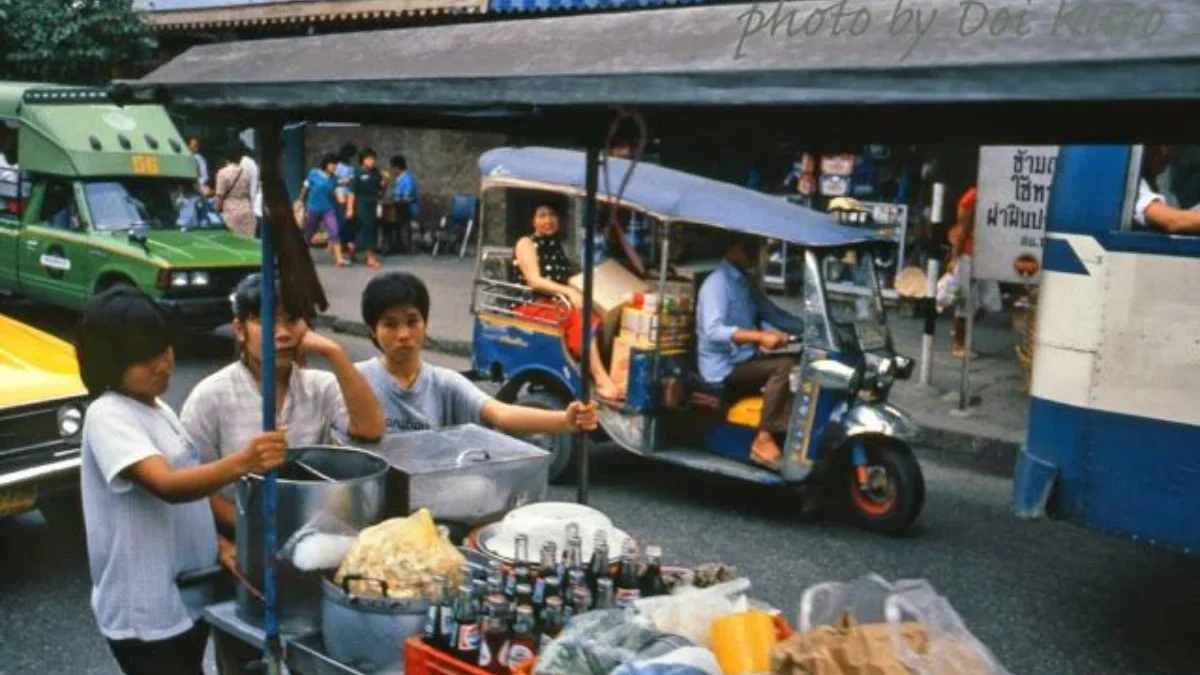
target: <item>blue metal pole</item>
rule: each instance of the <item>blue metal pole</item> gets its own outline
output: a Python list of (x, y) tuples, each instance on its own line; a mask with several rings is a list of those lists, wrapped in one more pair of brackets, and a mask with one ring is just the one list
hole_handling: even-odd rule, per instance
[[(275, 281), (275, 257), (270, 226), (265, 223), (261, 239), (262, 261), (261, 317), (262, 337), (262, 375), (263, 429), (265, 433), (276, 429), (276, 354), (274, 337), (276, 312)], [(263, 581), (265, 642), (264, 655), (270, 673), (279, 672), (279, 629), (277, 611), (276, 569), (274, 562), (277, 546), (277, 470), (271, 470), (265, 475), (263, 487), (263, 505), (264, 577)]]

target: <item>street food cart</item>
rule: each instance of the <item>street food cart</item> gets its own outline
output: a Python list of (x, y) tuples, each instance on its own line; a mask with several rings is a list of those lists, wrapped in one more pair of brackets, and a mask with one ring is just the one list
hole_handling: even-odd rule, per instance
[[(287, 200), (279, 178), (280, 130), (287, 121), (303, 118), (515, 133), (544, 142), (587, 146), (585, 227), (594, 229), (600, 153), (614, 115), (635, 110), (667, 143), (715, 133), (773, 138), (782, 129), (804, 128), (821, 135), (869, 137), (874, 142), (1095, 143), (1187, 133), (1186, 125), (1166, 129), (1160, 120), (1195, 118), (1198, 84), (1200, 10), (1192, 0), (1164, 0), (1132, 16), (1122, 0), (1095, 0), (1064, 19), (1046, 4), (1022, 9), (1019, 20), (1008, 13), (973, 18), (965, 32), (958, 0), (911, 0), (899, 17), (893, 0), (862, 0), (851, 36), (813, 3), (727, 5), (377, 31), (364, 40), (344, 34), (208, 45), (193, 48), (139, 82), (120, 83), (113, 93), (118, 102), (159, 100), (174, 108), (261, 129), (265, 191), (272, 223), (263, 241), (265, 278), (274, 279), (275, 248), (291, 246)], [(282, 656), (278, 627), (270, 615), (277, 596), (270, 564), (263, 576), (268, 609), (264, 639), (274, 665)], [(587, 236), (584, 251), (584, 363), (589, 355), (594, 236)], [(274, 549), (275, 477), (268, 475), (263, 488), (265, 556)], [(587, 442), (581, 438), (580, 499), (587, 497)], [(264, 427), (273, 426), (273, 387), (264, 390)], [(283, 276), (284, 302), (295, 302), (296, 275)], [(273, 352), (264, 345), (264, 379), (274, 381)], [(579, 396), (590, 398), (590, 382), (585, 368)], [(374, 63), (371, 69), (346, 70), (345, 62)], [(275, 303), (272, 285), (265, 285), (264, 308)], [(264, 331), (270, 333), (273, 312), (263, 311)], [(919, 32), (920, 16), (937, 18)], [(305, 300), (324, 307), (319, 291)], [(1126, 16), (1117, 26), (1103, 17)]]

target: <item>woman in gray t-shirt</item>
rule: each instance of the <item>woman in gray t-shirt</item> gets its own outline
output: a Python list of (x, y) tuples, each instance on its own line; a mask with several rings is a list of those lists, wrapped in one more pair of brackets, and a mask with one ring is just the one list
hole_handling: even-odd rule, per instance
[(82, 429), (81, 487), (92, 586), (91, 603), (100, 629), (124, 673), (131, 675), (158, 673), (200, 675), (209, 630), (200, 617), (204, 604), (210, 600), (206, 587), (182, 589), (175, 582), (180, 573), (211, 566), (219, 560), (217, 533), (206, 498), (249, 473), (266, 471), (281, 464), (287, 450), (281, 433), (259, 434), (246, 450), (215, 462), (203, 463), (173, 410), (158, 398), (167, 390), (175, 363), (167, 317), (153, 300), (138, 290), (119, 286), (96, 296), (85, 311), (75, 346), (81, 375), (92, 399)]

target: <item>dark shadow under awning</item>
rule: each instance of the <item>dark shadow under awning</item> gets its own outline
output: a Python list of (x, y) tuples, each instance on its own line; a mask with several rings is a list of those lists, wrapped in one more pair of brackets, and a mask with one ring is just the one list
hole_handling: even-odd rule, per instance
[[(680, 123), (786, 123), (786, 118), (823, 122), (916, 125), (930, 133), (968, 125), (962, 114), (985, 115), (977, 124), (997, 123), (997, 131), (1036, 132), (1037, 117), (1064, 128), (1133, 129), (1126, 113), (1190, 111), (1200, 99), (1200, 1), (1166, 0), (1146, 4), (1162, 14), (1162, 20), (1112, 35), (1064, 35), (1058, 0), (1035, 0), (1024, 25), (1028, 36), (989, 37), (987, 28), (967, 37), (961, 34), (959, 0), (907, 0), (904, 8), (939, 13), (922, 39), (914, 45), (913, 35), (893, 34), (888, 19), (896, 0), (848, 0), (840, 6), (865, 9), (872, 20), (859, 35), (833, 35), (833, 26), (810, 37), (816, 9), (838, 5), (826, 2), (708, 6), (457, 25), (196, 46), (136, 84), (164, 86), (177, 108), (355, 121), (380, 117), (432, 125), (503, 125), (524, 119), (566, 129), (569, 120), (603, 115), (611, 104), (635, 106)], [(1132, 5), (1121, 0), (1092, 0), (1087, 6), (1101, 13)], [(918, 109), (931, 113), (924, 123), (907, 117)], [(1023, 112), (1034, 116), (1021, 123), (1008, 117)]]

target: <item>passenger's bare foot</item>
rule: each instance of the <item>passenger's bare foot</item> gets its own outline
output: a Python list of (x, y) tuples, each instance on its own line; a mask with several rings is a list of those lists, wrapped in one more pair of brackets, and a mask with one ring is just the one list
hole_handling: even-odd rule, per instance
[(775, 471), (779, 471), (782, 453), (770, 432), (760, 432), (756, 437), (751, 448), (751, 461), (755, 463)]
[(596, 393), (598, 397), (612, 401), (620, 401), (624, 400), (625, 396), (623, 391), (612, 382), (602, 384), (598, 383)]

